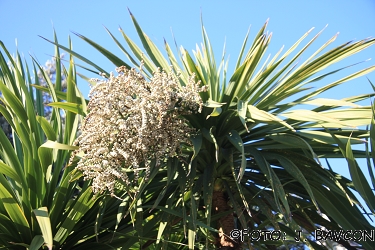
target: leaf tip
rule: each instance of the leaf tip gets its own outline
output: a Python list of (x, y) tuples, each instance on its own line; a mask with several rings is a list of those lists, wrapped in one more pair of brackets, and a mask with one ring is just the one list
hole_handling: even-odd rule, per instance
[(306, 33), (309, 34), (313, 29), (314, 31), (315, 27), (313, 27)]

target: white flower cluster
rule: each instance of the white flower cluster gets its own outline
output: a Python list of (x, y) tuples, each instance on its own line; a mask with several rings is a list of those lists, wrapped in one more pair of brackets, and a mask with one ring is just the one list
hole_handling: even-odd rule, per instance
[[(201, 87), (194, 81), (194, 77), (190, 77), (186, 86), (181, 86), (177, 77), (172, 73), (168, 74), (160, 71), (155, 72), (150, 82), (134, 69), (128, 70), (124, 66), (116, 69), (119, 74), (115, 77), (112, 73), (108, 80), (98, 82), (90, 91), (90, 101), (88, 105), (89, 113), (85, 118), (82, 127), (82, 134), (77, 138), (76, 143), (85, 154), (78, 163), (77, 169), (83, 172), (85, 179), (93, 179), (92, 185), (94, 193), (101, 193), (107, 190), (113, 195), (117, 180), (130, 185), (137, 182), (140, 170), (145, 170), (145, 179), (150, 171), (150, 161), (156, 158), (156, 167), (167, 157), (175, 156), (181, 142), (189, 143), (189, 135), (196, 130), (189, 127), (182, 115), (200, 112), (202, 107), (202, 101), (198, 93), (206, 89)], [(135, 172), (130, 181), (127, 172)]]

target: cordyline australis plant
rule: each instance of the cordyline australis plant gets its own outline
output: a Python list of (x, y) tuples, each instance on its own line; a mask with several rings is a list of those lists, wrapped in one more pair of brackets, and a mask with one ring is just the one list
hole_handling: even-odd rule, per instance
[[(322, 249), (322, 245), (312, 240), (315, 229), (346, 230), (375, 230), (363, 214), (364, 206), (353, 193), (353, 189), (362, 195), (370, 211), (375, 214), (375, 198), (359, 167), (351, 164), (351, 180), (321, 166), (319, 158), (343, 158), (337, 141), (348, 145), (363, 144), (369, 133), (363, 126), (371, 124), (372, 108), (358, 104), (374, 94), (365, 94), (342, 99), (320, 98), (326, 91), (375, 70), (375, 66), (370, 66), (316, 88), (315, 83), (349, 67), (336, 68), (335, 63), (367, 48), (375, 43), (373, 38), (348, 43), (326, 50), (337, 37), (332, 37), (304, 60), (299, 60), (319, 36), (321, 31), (300, 47), (312, 30), (308, 31), (285, 52), (281, 49), (274, 56), (265, 58), (272, 35), (266, 31), (267, 23), (258, 31), (251, 44), (246, 36), (232, 75), (227, 74), (227, 63), (224, 53), (218, 66), (208, 37), (202, 25), (203, 44), (192, 55), (182, 47), (177, 55), (165, 41), (166, 57), (143, 31), (132, 14), (132, 20), (142, 44), (143, 50), (120, 29), (128, 49), (107, 30), (113, 40), (124, 53), (133, 66), (81, 34), (76, 34), (99, 51), (118, 67), (124, 66), (128, 69), (95, 87), (94, 91), (100, 98), (91, 105), (84, 127), (88, 132), (77, 140), (85, 153), (78, 167), (94, 180), (96, 193), (108, 190), (125, 198), (119, 209), (119, 219), (128, 210), (135, 230), (115, 228), (119, 234), (114, 236), (124, 249), (197, 249), (235, 249), (248, 248), (273, 249), (277, 246), (295, 244), (296, 230), (302, 232), (301, 241), (312, 249)], [(237, 239), (229, 237), (232, 229), (267, 230), (281, 230), (283, 237), (271, 240), (250, 241), (248, 237)], [(141, 84), (111, 92), (109, 86), (117, 79), (125, 79), (129, 74), (138, 75), (130, 68), (139, 68), (143, 61), (142, 73), (147, 79), (135, 77)], [(162, 75), (169, 75), (181, 73), (172, 90), (167, 96), (168, 83), (152, 85)], [(68, 48), (53, 42), (61, 48), (88, 63), (99, 72), (107, 73), (96, 64)], [(357, 240), (361, 248), (374, 249), (374, 242)], [(187, 99), (187, 105), (182, 105), (185, 97), (197, 97), (201, 87), (206, 86), (207, 90), (199, 93), (200, 99)], [(354, 157), (366, 157), (366, 151), (353, 150)], [(353, 248), (353, 243), (340, 239), (336, 240), (347, 248)], [(112, 105), (124, 105), (115, 112), (107, 102), (113, 99)], [(148, 98), (143, 98), (135, 89), (142, 89)], [(150, 165), (150, 175), (147, 186), (145, 178)], [(178, 148), (173, 136), (182, 142)], [(194, 89), (189, 96), (183, 89)], [(187, 110), (197, 113), (191, 115), (183, 114)], [(161, 94), (153, 96), (151, 89)], [(121, 196), (121, 190), (125, 190), (126, 196)], [(112, 95), (122, 97), (114, 100)], [(202, 104), (202, 113), (197, 112)], [(96, 116), (95, 108), (101, 111)], [(123, 131), (119, 126), (128, 127)], [(179, 99), (178, 94), (186, 94)]]
[[(121, 183), (127, 186), (138, 186), (139, 171), (143, 170), (145, 179), (149, 177), (152, 159), (156, 161), (153, 167), (158, 167), (161, 161), (165, 161), (169, 157), (173, 157), (180, 153), (179, 148), (181, 143), (189, 143), (189, 138), (196, 130), (190, 127), (182, 116), (200, 112), (202, 108), (202, 102), (199, 92), (204, 91), (205, 87), (201, 88), (194, 80), (194, 76), (191, 77), (185, 86), (181, 86), (176, 74), (157, 71), (153, 74), (151, 81), (147, 81), (142, 74), (133, 69), (129, 70), (124, 67), (120, 67), (116, 69), (119, 74), (115, 77), (112, 73), (108, 80), (100, 81), (90, 90), (90, 101), (88, 105), (89, 114), (85, 117), (82, 127), (82, 133), (75, 142), (85, 154), (78, 163), (77, 169), (82, 171), (86, 179), (93, 179), (92, 186), (95, 193), (101, 193), (108, 190), (113, 196), (117, 184)], [(133, 172), (131, 180), (127, 174)]]

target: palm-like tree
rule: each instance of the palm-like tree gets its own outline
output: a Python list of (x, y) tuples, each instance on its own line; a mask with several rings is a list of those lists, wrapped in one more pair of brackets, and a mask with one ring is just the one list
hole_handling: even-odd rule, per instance
[[(313, 43), (320, 33), (315, 36), (300, 50), (295, 50), (309, 34), (310, 30), (283, 54), (281, 49), (274, 57), (263, 60), (272, 35), (265, 32), (267, 23), (258, 32), (252, 44), (248, 45), (248, 34), (243, 44), (232, 76), (227, 76), (227, 64), (223, 55), (218, 67), (206, 32), (202, 25), (203, 45), (195, 50), (193, 58), (183, 47), (179, 53), (180, 65), (169, 44), (165, 42), (166, 58), (143, 31), (131, 14), (134, 24), (143, 46), (143, 51), (121, 30), (131, 53), (108, 31), (110, 35), (131, 62), (132, 66), (83, 35), (76, 34), (97, 49), (118, 67), (124, 65), (129, 68), (138, 68), (143, 61), (143, 73), (147, 79), (159, 68), (167, 72), (173, 71), (180, 76), (180, 82), (183, 86), (194, 73), (196, 81), (208, 87), (208, 91), (200, 94), (205, 105), (202, 113), (185, 116), (187, 122), (199, 132), (191, 137), (192, 145), (181, 145), (182, 161), (172, 157), (159, 167), (152, 169), (148, 182), (142, 180), (136, 196), (130, 189), (126, 189), (124, 204), (119, 215), (129, 214), (136, 231), (115, 226), (119, 234), (114, 236), (114, 242), (128, 237), (125, 246), (129, 248), (178, 249), (186, 247), (211, 249), (215, 246), (220, 249), (261, 248), (273, 249), (277, 246), (285, 245), (301, 232), (301, 241), (313, 248), (324, 248), (311, 238), (315, 229), (338, 230), (373, 230), (374, 228), (363, 215), (360, 203), (352, 192), (358, 185), (328, 169), (322, 168), (319, 158), (341, 157), (336, 141), (354, 144), (363, 143), (369, 131), (357, 127), (370, 124), (372, 113), (371, 107), (358, 105), (359, 101), (365, 100), (369, 95), (354, 96), (339, 100), (323, 98), (318, 96), (330, 89), (374, 70), (374, 65), (314, 90), (310, 89), (311, 84), (343, 69), (336, 69), (322, 74), (323, 69), (374, 44), (375, 39), (367, 39), (343, 44), (326, 52), (325, 48), (335, 40), (335, 35), (302, 63), (295, 63), (302, 53)], [(245, 230), (279, 230), (266, 240), (254, 241), (259, 235), (255, 231), (248, 237)], [(102, 73), (106, 71), (77, 53), (62, 46), (57, 45), (90, 64)], [(368, 241), (359, 241), (363, 248), (373, 248), (375, 243)], [(349, 241), (336, 240), (348, 248), (354, 248)], [(315, 105), (314, 109), (300, 109), (303, 104)], [(365, 152), (353, 151), (355, 156), (364, 158)], [(234, 232), (242, 234), (245, 241), (240, 237), (236, 238)], [(368, 191), (368, 185), (362, 183)], [(286, 59), (295, 52), (291, 59)], [(370, 207), (372, 214), (375, 207)]]

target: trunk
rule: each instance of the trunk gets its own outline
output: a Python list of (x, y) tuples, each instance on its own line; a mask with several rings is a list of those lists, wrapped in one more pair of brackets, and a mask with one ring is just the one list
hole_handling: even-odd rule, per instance
[[(220, 249), (234, 249), (232, 250), (240, 249), (240, 244), (236, 241), (229, 238), (230, 232), (234, 229), (234, 219), (233, 214), (228, 214), (218, 220), (219, 234), (216, 240), (216, 246)], [(222, 213), (231, 209), (227, 202), (224, 191), (213, 191), (213, 197), (212, 204), (216, 214)]]

